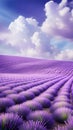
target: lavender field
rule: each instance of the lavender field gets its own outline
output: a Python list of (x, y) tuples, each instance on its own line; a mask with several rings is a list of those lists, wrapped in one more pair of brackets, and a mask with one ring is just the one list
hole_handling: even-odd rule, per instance
[(0, 59), (0, 130), (73, 130), (73, 62), (71, 61), (61, 61), (45, 60), (30, 58), (17, 57), (7, 56), (2, 56), (1, 54)]

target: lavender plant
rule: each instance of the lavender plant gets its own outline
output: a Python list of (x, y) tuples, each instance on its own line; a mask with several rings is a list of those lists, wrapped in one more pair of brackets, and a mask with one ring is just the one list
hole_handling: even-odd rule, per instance
[(1, 114), (0, 117), (0, 130), (19, 130), (19, 126), (23, 124), (23, 120), (17, 115), (12, 113), (3, 113), (5, 114)]
[(20, 126), (20, 128), (18, 129), (23, 130), (47, 130), (44, 125), (40, 122), (39, 121), (35, 121), (31, 120), (32, 121), (29, 121)]
[(8, 98), (7, 98), (3, 97), (5, 98), (0, 98), (0, 113), (2, 112), (6, 112), (4, 111), (9, 107), (14, 105), (15, 104), (13, 100)]
[(10, 106), (7, 110), (7, 112), (12, 113), (13, 113), (17, 114), (25, 120), (26, 120), (27, 115), (30, 113), (30, 109), (26, 106), (21, 104), (19, 105), (15, 105), (11, 107)]
[(54, 127), (55, 123), (53, 116), (51, 114), (44, 110), (40, 111), (39, 109), (39, 111), (31, 112), (27, 117), (28, 120), (32, 120), (37, 121), (37, 120), (42, 122), (47, 129), (50, 129)]

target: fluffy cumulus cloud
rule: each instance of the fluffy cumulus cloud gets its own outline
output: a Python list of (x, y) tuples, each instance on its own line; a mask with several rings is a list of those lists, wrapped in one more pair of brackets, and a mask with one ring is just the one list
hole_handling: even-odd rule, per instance
[(9, 28), (8, 28), (10, 32), (10, 35), (8, 35), (8, 43), (12, 45), (13, 46), (18, 46), (21, 50), (23, 46), (24, 47), (26, 48), (26, 49), (30, 47), (33, 47), (33, 44), (31, 42), (31, 38), (34, 33), (38, 30), (39, 32), (39, 29), (38, 24), (36, 20), (32, 18), (26, 18), (22, 16), (19, 16), (17, 19), (12, 22), (11, 23), (9, 26)]
[(73, 60), (73, 49), (66, 49), (64, 50), (63, 50), (58, 54), (55, 56), (55, 59), (60, 59), (69, 60)]
[(14, 50), (15, 50), (15, 55), (27, 56), (44, 58), (52, 59), (67, 60), (73, 60), (73, 23), (73, 10), (71, 4), (72, 3), (68, 3), (67, 0), (61, 0), (63, 1), (59, 4), (58, 4), (51, 0), (45, 4), (45, 13), (46, 17), (43, 23), (39, 27), (39, 25), (36, 19), (32, 18), (26, 18), (22, 16), (19, 16), (18, 18), (11, 22), (8, 28), (8, 32), (6, 33), (1, 33), (1, 37), (0, 40), (4, 46), (4, 44), (10, 47), (8, 48)]
[[(9, 45), (13, 47), (11, 48), (15, 48), (17, 51), (17, 55), (19, 52), (19, 55), (24, 56), (40, 57), (40, 58), (44, 57), (42, 58), (52, 58), (53, 54), (54, 54), (53, 50), (57, 50), (56, 49), (54, 45), (53, 46), (50, 44), (50, 40), (51, 36), (46, 35), (46, 33), (45, 33), (41, 30), (41, 26), (39, 26), (37, 21), (35, 19), (31, 18), (26, 18), (22, 16), (20, 16), (12, 22), (10, 24), (8, 29), (9, 31), (7, 35), (3, 35), (2, 35), (1, 39), (4, 39), (5, 38), (5, 40), (4, 40), (8, 46)], [(5, 37), (6, 36), (6, 38)]]
[(42, 30), (49, 34), (54, 35), (61, 36), (67, 38), (73, 39), (73, 9), (71, 9), (71, 8), (67, 6), (67, 0), (62, 0), (62, 1), (59, 5), (53, 1), (51, 1), (47, 3), (46, 3), (45, 7), (46, 19), (43, 23), (42, 28)]

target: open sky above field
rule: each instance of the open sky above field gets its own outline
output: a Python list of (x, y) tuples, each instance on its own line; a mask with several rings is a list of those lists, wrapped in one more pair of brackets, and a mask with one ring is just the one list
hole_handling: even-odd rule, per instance
[(14, 55), (30, 57), (45, 58), (49, 59), (64, 60), (73, 60), (73, 0), (28, 0), (0, 0), (0, 54), (9, 55)]

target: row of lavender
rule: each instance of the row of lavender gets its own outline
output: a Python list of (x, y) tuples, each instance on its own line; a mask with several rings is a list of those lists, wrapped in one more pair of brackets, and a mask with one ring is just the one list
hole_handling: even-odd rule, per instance
[[(20, 58), (15, 61), (13, 57), (12, 58), (6, 57), (2, 57), (2, 58), (6, 58), (5, 62), (4, 59), (3, 60), (0, 65), (1, 66), (0, 71), (1, 71), (0, 76), (0, 130), (69, 130), (73, 129), (73, 122), (72, 124), (73, 118), (73, 76), (72, 78), (73, 72), (73, 62), (65, 62), (51, 61), (37, 60), (33, 59), (33, 60), (26, 58)], [(35, 61), (34, 70), (31, 65), (33, 65), (34, 63)], [(25, 71), (28, 66), (29, 68), (28, 72), (26, 71)], [(20, 60), (24, 63), (22, 64), (21, 62), (20, 64)], [(16, 63), (18, 63), (18, 70)], [(7, 69), (7, 65), (11, 65), (8, 67)], [(23, 69), (22, 65), (23, 66), (25, 67)], [(23, 73), (19, 73), (22, 72), (23, 70)], [(26, 64), (26, 68), (25, 65), (23, 65)], [(13, 74), (12, 72), (13, 69)], [(14, 72), (15, 69), (15, 74)], [(29, 72), (30, 69), (30, 74)]]

